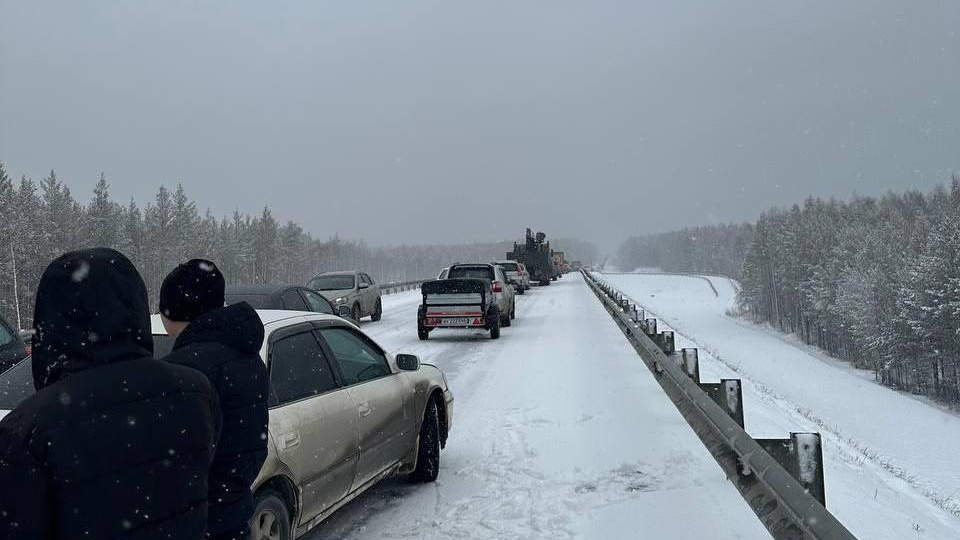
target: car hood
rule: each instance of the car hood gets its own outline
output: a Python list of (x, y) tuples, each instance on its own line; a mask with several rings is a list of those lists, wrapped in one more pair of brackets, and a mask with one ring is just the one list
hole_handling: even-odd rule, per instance
[(330, 290), (316, 291), (320, 294), (325, 297), (332, 302), (337, 298), (349, 295), (355, 289), (342, 289), (340, 290)]

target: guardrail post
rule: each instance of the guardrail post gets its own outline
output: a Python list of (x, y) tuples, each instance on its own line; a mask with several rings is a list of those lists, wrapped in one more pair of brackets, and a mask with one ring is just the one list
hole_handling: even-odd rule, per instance
[(675, 353), (675, 335), (673, 331), (665, 331), (660, 333), (658, 337), (658, 344), (661, 349), (664, 353), (669, 355)]
[(694, 348), (684, 348), (682, 351), (682, 356), (681, 363), (683, 370), (690, 378), (699, 383), (700, 377), (698, 358), (698, 349)]
[(757, 443), (803, 486), (805, 490), (826, 507), (825, 496), (822, 445), (820, 433), (791, 433), (790, 439), (756, 439)]
[(742, 391), (741, 379), (722, 379), (720, 383), (698, 383), (707, 395), (725, 411), (729, 414), (732, 419), (742, 428), (744, 427)]
[(644, 325), (644, 333), (650, 336), (657, 336), (657, 320), (653, 318), (646, 318)]

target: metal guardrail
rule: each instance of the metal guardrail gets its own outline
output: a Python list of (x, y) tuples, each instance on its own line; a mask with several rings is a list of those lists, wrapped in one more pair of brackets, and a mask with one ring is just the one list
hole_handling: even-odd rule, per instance
[(793, 433), (789, 439), (755, 440), (743, 429), (741, 384), (739, 380), (727, 380), (711, 384), (700, 384), (696, 349), (685, 349), (677, 358), (673, 331), (657, 332), (656, 319), (647, 319), (642, 309), (614, 287), (586, 272), (582, 272), (584, 279), (601, 301), (668, 396), (775, 540), (811, 539), (818, 540), (856, 540), (854, 536), (826, 509), (823, 488), (822, 453), (819, 434)]
[(389, 294), (418, 288), (423, 282), (429, 279), (421, 279), (419, 280), (414, 280), (381, 284), (379, 286), (382, 294)]

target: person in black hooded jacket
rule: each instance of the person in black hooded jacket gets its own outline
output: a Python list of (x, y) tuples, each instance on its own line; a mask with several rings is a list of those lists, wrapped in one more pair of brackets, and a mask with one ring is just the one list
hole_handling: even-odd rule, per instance
[(114, 250), (98, 248), (67, 253), (52, 262), (41, 277), (36, 297), (32, 367), (37, 393), (22, 402), (0, 422), (0, 538), (13, 540), (54, 539), (130, 540), (199, 539), (204, 535), (207, 518), (208, 475), (220, 431), (220, 408), (215, 391), (201, 372), (153, 359), (146, 287), (129, 259)]
[(223, 417), (223, 431), (210, 473), (208, 538), (220, 540), (246, 540), (250, 535), (248, 524), (255, 510), (251, 487), (267, 456), (268, 403), (269, 387), (266, 367), (259, 354), (264, 337), (263, 325), (255, 310), (244, 302), (224, 307), (225, 280), (214, 263), (201, 259), (194, 259), (180, 265), (165, 278), (160, 292), (160, 315), (169, 335), (175, 339), (173, 351), (164, 359), (169, 362), (191, 367), (204, 373), (218, 391)]

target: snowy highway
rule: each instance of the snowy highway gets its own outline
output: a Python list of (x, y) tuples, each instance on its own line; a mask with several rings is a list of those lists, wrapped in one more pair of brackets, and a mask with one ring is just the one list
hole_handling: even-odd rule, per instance
[(306, 536), (312, 540), (327, 538), (360, 539), (404, 538), (419, 539), (555, 539), (574, 538), (615, 540), (728, 538), (733, 539), (762, 539), (770, 536), (665, 395), (581, 277), (571, 274), (549, 287), (537, 288), (518, 298), (517, 319), (495, 342), (484, 332), (437, 330), (423, 343), (416, 336), (417, 290), (384, 297), (384, 318), (378, 322), (363, 322), (363, 329), (392, 352), (412, 353), (443, 368), (456, 396), (453, 431), (442, 457), (439, 481), (430, 485), (411, 484), (402, 479), (389, 479), (344, 508)]
[(742, 378), (746, 430), (754, 437), (783, 437), (790, 431), (819, 431), (823, 435), (827, 508), (860, 539), (960, 539), (960, 460), (956, 459), (960, 441), (960, 417), (933, 404), (876, 384), (872, 372), (858, 371), (776, 331), (729, 316), (728, 311), (735, 307), (736, 284), (725, 278), (648, 274), (605, 274), (603, 278), (628, 295), (664, 325), (677, 331), (677, 347), (699, 347), (702, 380), (711, 381), (728, 378)]

